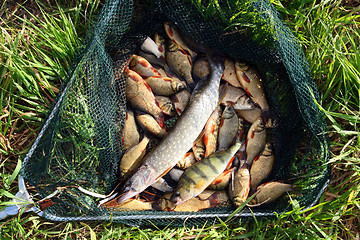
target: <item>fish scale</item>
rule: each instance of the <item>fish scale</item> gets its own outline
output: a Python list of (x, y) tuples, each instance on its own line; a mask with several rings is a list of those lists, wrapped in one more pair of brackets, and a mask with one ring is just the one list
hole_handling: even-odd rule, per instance
[(217, 59), (209, 57), (209, 61), (212, 72), (208, 81), (200, 88), (194, 90), (187, 106), (175, 125), (154, 150), (147, 155), (142, 166), (135, 173), (125, 184), (125, 188), (118, 201), (120, 203), (136, 195), (144, 190), (159, 178), (164, 175), (175, 166), (178, 161), (187, 153), (202, 130), (211, 114), (218, 104), (219, 88), (220, 81), (223, 71), (223, 63), (221, 58), (216, 56)]
[(226, 168), (229, 163), (233, 158), (235, 154), (240, 148), (242, 144), (238, 139), (236, 143), (229, 148), (225, 150), (215, 153), (195, 164), (189, 167), (180, 178), (177, 187), (172, 196), (171, 199), (176, 206), (198, 195), (212, 183)]

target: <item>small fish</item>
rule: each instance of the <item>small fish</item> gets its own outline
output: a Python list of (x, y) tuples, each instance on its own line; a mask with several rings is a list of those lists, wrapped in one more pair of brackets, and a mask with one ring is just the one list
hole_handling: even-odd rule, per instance
[(139, 110), (150, 114), (154, 117), (161, 127), (163, 127), (164, 116), (163, 112), (160, 108), (151, 89), (140, 75), (135, 72), (131, 70), (127, 71), (128, 76), (126, 82), (126, 97), (129, 102), (134, 108)]
[(176, 111), (179, 116), (180, 116), (185, 109), (189, 101), (190, 97), (191, 94), (185, 89), (184, 89), (180, 91), (171, 96), (171, 99), (174, 105)]
[(124, 154), (120, 161), (119, 167), (120, 171), (120, 179), (124, 179), (129, 176), (132, 172), (138, 168), (141, 164), (146, 152), (146, 148), (150, 140), (150, 139), (145, 136), (144, 136), (142, 140), (136, 145), (129, 148)]
[(185, 88), (185, 85), (180, 81), (173, 78), (158, 76), (153, 76), (145, 79), (145, 81), (151, 88), (154, 93), (158, 95), (169, 96)]
[(160, 76), (159, 72), (144, 58), (140, 56), (136, 55), (133, 55), (130, 60), (130, 64), (129, 65), (130, 69), (134, 71), (140, 75), (141, 77), (146, 78), (154, 76)]
[(117, 210), (118, 211), (135, 211), (150, 210), (154, 209), (152, 208), (152, 204), (153, 203), (135, 199), (130, 199), (120, 204), (117, 203), (116, 199), (112, 199), (114, 200), (108, 202), (101, 206), (103, 206), (107, 208), (112, 208)]
[(200, 139), (195, 141), (192, 148), (193, 153), (196, 160), (199, 161), (204, 158), (205, 154), (205, 146), (203, 141), (201, 137)]
[(236, 138), (239, 128), (239, 119), (232, 105), (227, 105), (224, 110), (221, 116), (219, 131), (218, 142), (219, 144), (218, 149), (221, 150), (227, 149), (234, 141)]
[(218, 135), (220, 122), (221, 110), (219, 105), (213, 112), (207, 122), (204, 128), (204, 131), (203, 142), (205, 146), (205, 153), (204, 157), (206, 157), (210, 155), (216, 151)]
[(208, 187), (214, 180), (217, 177), (222, 173), (231, 162), (236, 152), (238, 151), (242, 144), (239, 140), (235, 144), (226, 150), (217, 152), (197, 163), (188, 168), (181, 177), (175, 190), (170, 199), (174, 204), (176, 206), (198, 195)]
[(137, 110), (135, 118), (137, 120), (136, 121), (141, 128), (147, 132), (151, 134), (160, 138), (163, 138), (166, 134), (166, 130), (165, 128), (160, 126), (156, 120), (150, 115), (145, 113), (139, 112)]
[(170, 98), (165, 96), (155, 96), (156, 99), (158, 103), (160, 108), (166, 115), (170, 116), (174, 116), (176, 115), (176, 111), (174, 106)]
[(209, 50), (208, 57), (211, 69), (211, 74), (207, 83), (202, 85), (202, 87), (192, 94), (188, 105), (177, 121), (176, 125), (171, 129), (154, 150), (149, 153), (145, 158), (143, 163), (125, 184), (122, 192), (117, 200), (120, 203), (136, 195), (144, 190), (158, 179), (163, 176), (174, 167), (179, 160), (188, 152), (194, 142), (201, 132), (212, 112), (218, 104), (219, 100), (219, 88), (222, 72), (223, 74), (223, 61), (222, 56), (217, 55)]
[(170, 199), (172, 194), (166, 194), (159, 199), (158, 203), (155, 204), (155, 209), (166, 211), (185, 212), (197, 212), (209, 208), (217, 206), (228, 201), (229, 199), (228, 194), (224, 191), (215, 191), (205, 190), (204, 192), (193, 198), (179, 205), (175, 206), (173, 202)]
[(193, 82), (191, 71), (192, 73), (192, 61), (191, 57), (187, 51), (186, 51), (173, 41), (169, 40), (167, 47), (166, 56), (166, 63), (167, 61), (169, 67), (178, 75), (184, 79), (185, 79), (186, 83), (190, 85), (193, 85), (194, 81)]
[(209, 63), (206, 58), (207, 57), (198, 57), (195, 61), (193, 66), (192, 73), (196, 78), (201, 79), (199, 80), (206, 79), (210, 74), (210, 68)]
[(254, 109), (248, 110), (236, 110), (237, 115), (240, 117), (244, 119), (248, 122), (252, 124), (253, 123), (259, 118), (261, 117), (262, 112), (260, 108), (256, 107)]
[(236, 169), (235, 168), (231, 168), (231, 169), (226, 170), (217, 177), (214, 180), (208, 187), (207, 189), (214, 190), (224, 190), (228, 188), (232, 176), (232, 172)]
[(251, 189), (255, 189), (262, 181), (268, 177), (271, 172), (273, 168), (274, 162), (274, 156), (271, 145), (270, 143), (266, 143), (263, 152), (259, 156), (255, 158), (252, 164), (250, 169), (251, 185)]
[(149, 37), (147, 37), (140, 47), (143, 51), (148, 52), (153, 54), (158, 58), (160, 58), (162, 55), (157, 44)]
[(246, 154), (247, 158), (246, 159), (246, 163), (250, 166), (252, 163), (255, 157), (263, 150), (265, 146), (266, 136), (265, 126), (263, 120), (259, 117), (251, 126), (249, 130), (247, 135), (246, 148)]
[(187, 51), (190, 55), (192, 57), (194, 57), (198, 54), (191, 49), (190, 49), (181, 36), (178, 29), (176, 29), (176, 27), (167, 22), (164, 23), (164, 28), (166, 33), (168, 37), (183, 49)]
[(245, 91), (256, 104), (260, 107), (263, 112), (268, 111), (269, 111), (269, 105), (268, 105), (264, 91), (264, 86), (263, 88), (262, 80), (259, 75), (254, 68), (243, 62), (237, 61), (235, 62), (236, 74), (238, 79), (241, 85)]
[(234, 61), (230, 59), (226, 58), (225, 59), (225, 67), (224, 72), (222, 78), (222, 79), (230, 84), (235, 87), (241, 87), (241, 85), (237, 77), (235, 68), (234, 63)]
[(168, 193), (166, 192), (172, 192), (173, 190), (173, 188), (169, 186), (167, 182), (162, 178), (159, 178), (159, 180), (153, 183), (151, 186), (152, 187), (162, 192)]
[(126, 117), (125, 122), (122, 139), (123, 141), (124, 149), (126, 150), (130, 147), (139, 143), (140, 137), (136, 124), (133, 111), (130, 109), (129, 108), (126, 112)]
[(273, 202), (287, 192), (289, 192), (293, 191), (293, 186), (290, 184), (283, 183), (278, 181), (271, 181), (273, 182), (268, 182), (258, 186), (255, 197), (252, 199), (251, 203), (256, 205), (257, 206), (267, 203), (269, 203)]
[(242, 164), (242, 166), (238, 168), (236, 172), (233, 174), (232, 179), (230, 182), (229, 188), (229, 192), (230, 198), (237, 207), (241, 206), (246, 200), (249, 194), (250, 190), (250, 174), (248, 169), (247, 164)]
[(230, 85), (223, 84), (220, 88), (227, 88), (226, 94), (225, 95), (221, 102), (221, 104), (226, 105), (232, 104), (233, 105), (235, 110), (250, 110), (255, 108), (255, 104), (254, 103), (246, 94), (241, 88), (234, 87)]
[(197, 162), (197, 161), (193, 152), (189, 152), (185, 154), (183, 158), (181, 158), (177, 164), (175, 165), (179, 168), (183, 170), (187, 169), (189, 167)]

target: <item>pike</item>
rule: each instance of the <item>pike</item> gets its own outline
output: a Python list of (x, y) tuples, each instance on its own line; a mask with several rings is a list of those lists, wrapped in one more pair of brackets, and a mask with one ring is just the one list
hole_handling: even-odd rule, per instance
[(145, 190), (149, 186), (173, 168), (176, 164), (188, 151), (192, 147), (193, 143), (201, 132), (212, 112), (218, 104), (219, 100), (219, 87), (221, 76), (223, 72), (223, 63), (222, 57), (209, 52), (210, 57), (208, 57), (212, 72), (208, 81), (204, 82), (199, 82), (199, 85), (194, 90), (190, 99), (187, 107), (179, 118), (176, 124), (163, 139), (155, 149), (146, 156), (143, 163), (129, 180), (124, 184), (124, 189), (117, 200), (120, 203), (125, 201)]
[(239, 138), (235, 144), (226, 150), (217, 152), (204, 159), (188, 168), (180, 178), (176, 189), (170, 199), (174, 204), (176, 206), (198, 195), (202, 192), (225, 170), (227, 166), (231, 164), (231, 160), (233, 160), (236, 153), (240, 148), (242, 144)]

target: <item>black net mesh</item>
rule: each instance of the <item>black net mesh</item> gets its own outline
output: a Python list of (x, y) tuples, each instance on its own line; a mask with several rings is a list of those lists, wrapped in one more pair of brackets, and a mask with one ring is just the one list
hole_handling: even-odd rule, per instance
[[(89, 220), (116, 221), (131, 225), (180, 225), (211, 224), (219, 218), (225, 219), (236, 209), (230, 204), (197, 212), (187, 213), (152, 211), (127, 212), (110, 210), (97, 207), (99, 199), (87, 195), (79, 191), (75, 186), (80, 186), (88, 190), (101, 194), (108, 194), (118, 183), (118, 164), (123, 153), (121, 135), (126, 107), (124, 70), (132, 54), (136, 52), (147, 35), (152, 35), (166, 20), (175, 23), (182, 33), (205, 46), (218, 50), (231, 58), (245, 61), (257, 67), (264, 80), (266, 95), (271, 109), (278, 120), (278, 126), (270, 132), (276, 159), (274, 169), (268, 180), (287, 180), (298, 186), (301, 191), (294, 197), (302, 207), (309, 207), (314, 204), (324, 189), (330, 177), (328, 162), (329, 154), (323, 117), (316, 104), (319, 99), (308, 65), (300, 47), (288, 27), (283, 24), (278, 14), (267, 0), (250, 1), (229, 1), (215, 8), (211, 0), (202, 6), (196, 6), (189, 1), (173, 0), (136, 1), (126, 0), (107, 0), (95, 24), (88, 34), (74, 62), (68, 79), (64, 84), (62, 92), (23, 164), (21, 173), (30, 185), (34, 186), (42, 199), (58, 189), (62, 191), (52, 199), (55, 204), (44, 210), (44, 217), (56, 221), (75, 220)], [(290, 209), (288, 198), (271, 204), (252, 209), (256, 217), (274, 216), (274, 212), (280, 213)], [(252, 217), (252, 213), (247, 209), (236, 215), (242, 217)]]

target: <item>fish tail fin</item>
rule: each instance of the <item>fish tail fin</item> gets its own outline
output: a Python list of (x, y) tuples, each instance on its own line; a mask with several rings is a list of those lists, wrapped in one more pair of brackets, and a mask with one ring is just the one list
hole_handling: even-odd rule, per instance
[(161, 128), (165, 128), (165, 123), (164, 125), (165, 117), (164, 113), (161, 113), (160, 115), (155, 118), (156, 122), (158, 123)]

